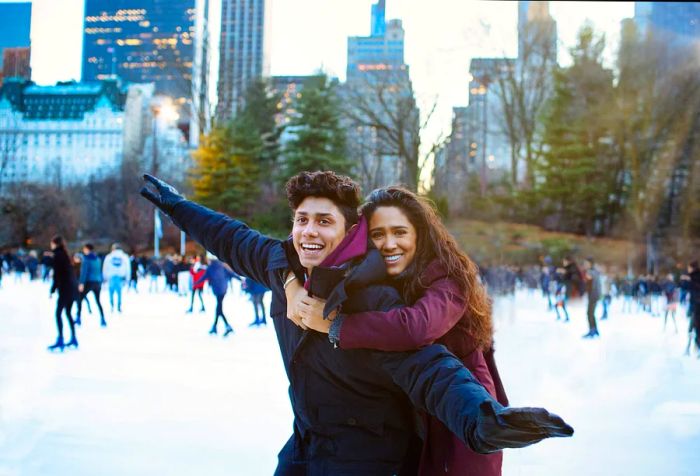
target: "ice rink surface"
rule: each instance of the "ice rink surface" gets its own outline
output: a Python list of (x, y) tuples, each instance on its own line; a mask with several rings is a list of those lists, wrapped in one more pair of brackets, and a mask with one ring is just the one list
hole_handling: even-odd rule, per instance
[[(78, 328), (79, 349), (53, 354), (45, 349), (57, 337), (53, 315), (56, 299), (49, 299), (49, 283), (33, 282), (14, 283), (14, 277), (5, 273), (0, 290), (0, 475), (272, 475), (277, 453), (291, 433), (291, 411), (287, 396), (287, 385), (273, 327), (251, 328), (252, 304), (236, 289), (226, 297), (224, 310), (236, 332), (226, 338), (208, 335), (215, 303), (212, 294), (205, 293), (206, 313), (185, 314), (190, 299), (168, 292), (150, 294), (142, 281), (139, 293), (124, 293), (123, 314), (110, 313), (106, 288), (102, 293), (108, 327), (101, 329), (95, 305), (91, 316), (84, 308), (82, 327)], [(504, 476), (584, 476), (596, 475), (673, 476), (700, 475), (700, 359), (685, 356), (687, 318), (678, 315), (678, 335), (671, 324), (662, 332), (662, 318), (639, 312), (621, 314), (621, 302), (613, 302), (610, 319), (599, 323), (601, 338), (591, 341), (580, 338), (587, 330), (584, 302), (570, 303), (571, 323), (557, 322), (539, 294), (519, 290), (514, 298), (497, 298), (495, 309), (497, 360), (512, 406), (542, 406), (560, 415), (577, 430), (573, 438), (550, 440), (525, 449), (505, 451)]]

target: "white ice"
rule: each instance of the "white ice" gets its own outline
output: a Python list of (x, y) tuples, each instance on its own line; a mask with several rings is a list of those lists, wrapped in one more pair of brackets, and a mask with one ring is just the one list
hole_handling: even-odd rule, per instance
[[(143, 281), (139, 293), (124, 293), (124, 314), (110, 313), (106, 289), (101, 295), (109, 327), (101, 329), (95, 305), (91, 315), (84, 309), (82, 327), (78, 328), (79, 349), (53, 354), (45, 349), (57, 337), (53, 316), (55, 299), (49, 299), (49, 284), (37, 282), (14, 283), (14, 276), (5, 274), (0, 291), (0, 475), (271, 475), (276, 465), (276, 454), (291, 433), (291, 411), (287, 396), (287, 384), (273, 328), (249, 328), (253, 306), (236, 287), (226, 298), (224, 309), (236, 332), (226, 338), (208, 335), (214, 308), (213, 295), (206, 294), (207, 313), (184, 314), (190, 299), (170, 293), (149, 294)], [(671, 322), (664, 333), (661, 318), (638, 312), (623, 315), (620, 302), (614, 302), (609, 320), (599, 323), (601, 338), (591, 341), (580, 338), (587, 330), (584, 302), (570, 304), (571, 323), (557, 322), (540, 295), (520, 290), (514, 298), (498, 298), (495, 308), (497, 359), (512, 406), (542, 406), (564, 417), (577, 430), (573, 438), (549, 440), (525, 449), (505, 451), (504, 476), (591, 475), (700, 475), (700, 359), (685, 356), (687, 318), (678, 315), (679, 334), (675, 334)]]

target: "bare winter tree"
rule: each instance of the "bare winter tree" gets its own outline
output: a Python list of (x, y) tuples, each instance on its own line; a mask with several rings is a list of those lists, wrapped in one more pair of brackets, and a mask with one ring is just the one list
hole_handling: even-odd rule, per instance
[(496, 126), (508, 139), (511, 145), (511, 181), (514, 186), (518, 183), (518, 170), (521, 163), (525, 165), (524, 188), (530, 188), (534, 182), (534, 163), (541, 149), (540, 134), (541, 116), (551, 89), (552, 73), (557, 64), (556, 41), (552, 41), (554, 24), (548, 21), (532, 21), (525, 24), (520, 34), (519, 51), (518, 58), (514, 62), (507, 57), (501, 62), (493, 62), (494, 70), (486, 73), (485, 78), (476, 78), (494, 89), (500, 104)]
[(343, 113), (348, 124), (350, 151), (357, 159), (359, 177), (364, 189), (368, 190), (399, 180), (412, 190), (417, 190), (421, 173), (428, 160), (437, 148), (438, 144), (433, 145), (428, 152), (421, 155), (421, 133), (427, 126), (435, 110), (435, 103), (421, 121), (407, 69), (403, 68), (366, 71), (355, 75), (345, 84), (343, 92), (344, 104)]

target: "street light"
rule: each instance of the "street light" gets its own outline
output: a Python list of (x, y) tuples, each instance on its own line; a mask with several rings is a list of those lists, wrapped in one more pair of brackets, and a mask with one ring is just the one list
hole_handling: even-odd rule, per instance
[[(164, 97), (157, 102), (152, 103), (150, 107), (153, 119), (152, 130), (153, 128), (152, 161), (151, 173), (155, 176), (158, 176), (158, 148), (157, 144), (158, 118), (169, 123), (177, 120), (179, 116), (174, 106), (171, 98)], [(159, 247), (159, 241), (162, 236), (162, 226), (158, 208), (154, 208), (154, 257), (160, 258)], [(184, 236), (184, 232), (181, 232), (181, 254), (184, 254), (184, 244), (185, 240)]]

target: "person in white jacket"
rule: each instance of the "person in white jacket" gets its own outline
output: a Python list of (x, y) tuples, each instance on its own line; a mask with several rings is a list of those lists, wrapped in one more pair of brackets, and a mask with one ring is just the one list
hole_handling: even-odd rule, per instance
[(128, 280), (130, 276), (130, 263), (129, 256), (123, 251), (118, 243), (112, 244), (112, 250), (105, 258), (103, 264), (103, 278), (108, 283), (109, 289), (109, 299), (112, 313), (114, 310), (114, 296), (116, 293), (117, 299), (117, 309), (120, 314), (122, 311), (122, 289), (124, 285)]

